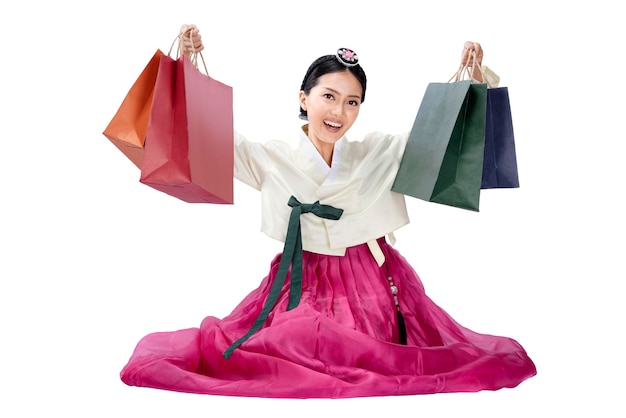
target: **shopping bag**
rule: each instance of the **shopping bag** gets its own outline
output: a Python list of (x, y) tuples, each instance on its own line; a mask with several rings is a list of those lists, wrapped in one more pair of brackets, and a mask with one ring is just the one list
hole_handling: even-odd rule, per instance
[(519, 183), (517, 161), (514, 134), (508, 90), (507, 86), (497, 88), (489, 88), (487, 92), (487, 103), (485, 137), (484, 160), (481, 189), (499, 188), (519, 188)]
[(160, 57), (160, 62), (146, 136), (144, 155), (141, 171), (140, 182), (160, 191), (190, 203), (210, 203), (233, 204), (234, 141), (232, 88), (202, 73), (187, 55), (176, 59), (164, 54)]
[(105, 129), (103, 134), (140, 169), (143, 158), (144, 145), (149, 116), (153, 97), (153, 93), (162, 52), (161, 50), (157, 50), (129, 90), (117, 111)]
[(404, 151), (396, 177), (392, 186), (393, 191), (428, 201), (475, 211), (479, 211), (479, 201), (483, 167), (486, 108), (487, 84), (472, 83), (470, 79), (444, 83), (429, 83), (419, 108)]

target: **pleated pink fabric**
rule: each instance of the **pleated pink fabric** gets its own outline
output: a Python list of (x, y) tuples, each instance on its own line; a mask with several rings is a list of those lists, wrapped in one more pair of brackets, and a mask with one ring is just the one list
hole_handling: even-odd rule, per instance
[(386, 268), (398, 289), (398, 295), (407, 330), (407, 345), (399, 345), (396, 310), (385, 270), (377, 265), (366, 244), (349, 248), (345, 256), (330, 256), (304, 252), (302, 298), (297, 308), (286, 311), (290, 286), (287, 281), (273, 310), (262, 328), (233, 352), (228, 360), (223, 357), (223, 352), (250, 329), (262, 309), (280, 260), (280, 254), (273, 261), (269, 275), (226, 318), (206, 317), (200, 326), (176, 331), (149, 334), (141, 340), (121, 374), (121, 379), (129, 385), (203, 394), (276, 398), (338, 398), (480, 391), (516, 386), (536, 373), (535, 366), (521, 345), (511, 338), (476, 333), (460, 325), (426, 295), (419, 276), (395, 248), (378, 239), (386, 258)]

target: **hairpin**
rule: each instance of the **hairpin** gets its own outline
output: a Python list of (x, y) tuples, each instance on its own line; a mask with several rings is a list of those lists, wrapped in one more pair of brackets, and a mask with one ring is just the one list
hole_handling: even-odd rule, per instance
[(358, 63), (358, 57), (356, 53), (352, 50), (347, 48), (338, 48), (336, 55), (339, 61), (344, 65), (348, 67), (356, 66)]

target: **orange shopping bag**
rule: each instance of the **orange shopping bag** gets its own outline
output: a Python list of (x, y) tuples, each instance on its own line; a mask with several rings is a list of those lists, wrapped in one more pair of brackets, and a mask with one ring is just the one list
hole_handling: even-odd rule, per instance
[(116, 113), (104, 131), (103, 134), (140, 169), (143, 160), (144, 144), (153, 97), (154, 87), (160, 62), (160, 58), (163, 54), (161, 50), (157, 50), (137, 79), (128, 92)]

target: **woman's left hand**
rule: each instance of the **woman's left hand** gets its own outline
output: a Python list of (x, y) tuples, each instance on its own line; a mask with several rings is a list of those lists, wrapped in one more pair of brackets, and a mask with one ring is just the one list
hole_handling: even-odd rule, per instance
[(483, 82), (483, 77), (481, 69), (482, 64), (483, 54), (482, 46), (477, 42), (469, 41), (465, 42), (463, 51), (461, 59), (461, 65), (471, 67), (473, 67), (473, 71), (472, 78), (479, 82)]

